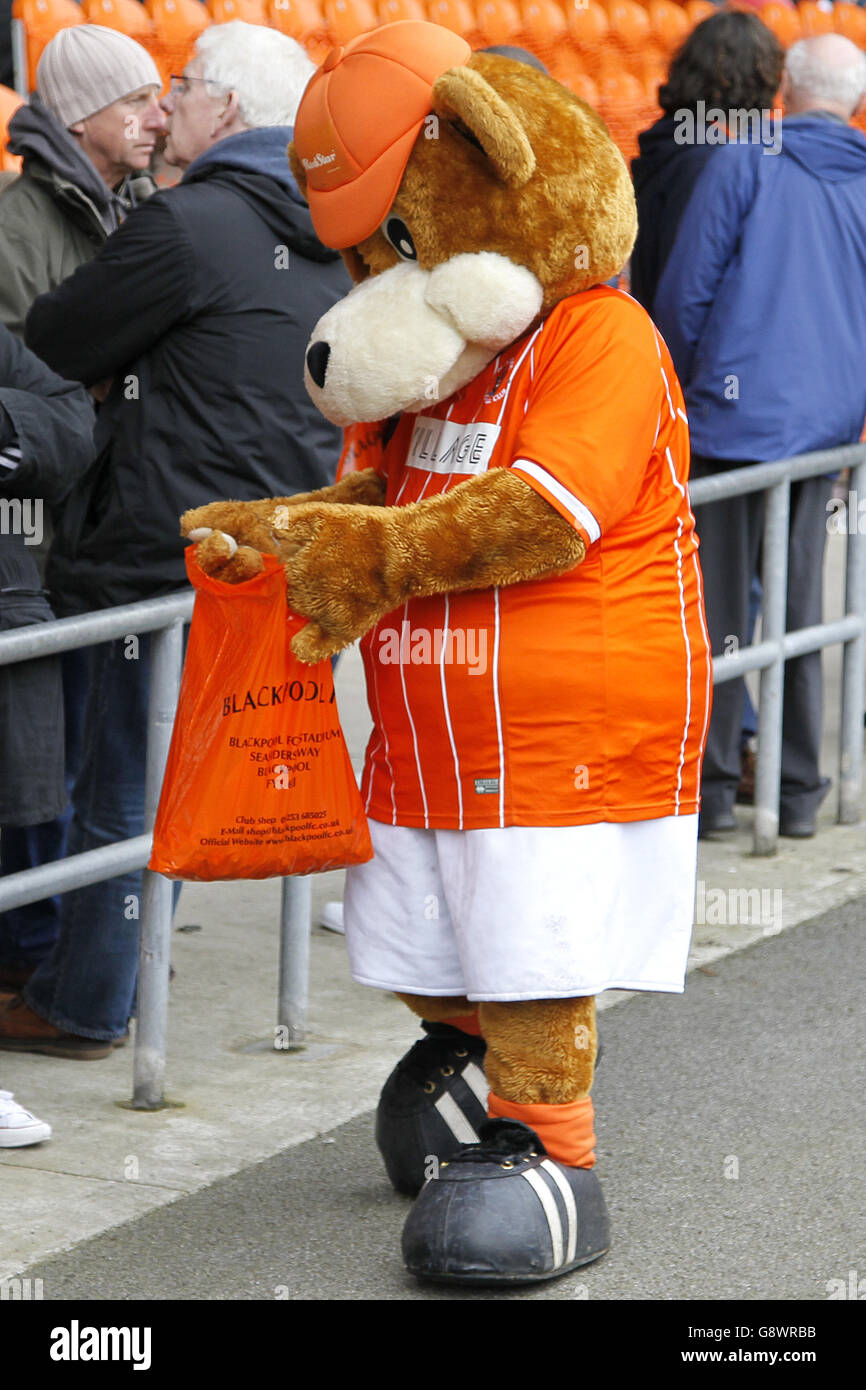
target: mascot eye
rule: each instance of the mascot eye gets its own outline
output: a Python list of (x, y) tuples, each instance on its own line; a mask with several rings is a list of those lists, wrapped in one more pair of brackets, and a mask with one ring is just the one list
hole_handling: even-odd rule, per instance
[(382, 230), (387, 241), (404, 261), (418, 261), (417, 252), (410, 232), (405, 222), (397, 217), (388, 217), (383, 225)]

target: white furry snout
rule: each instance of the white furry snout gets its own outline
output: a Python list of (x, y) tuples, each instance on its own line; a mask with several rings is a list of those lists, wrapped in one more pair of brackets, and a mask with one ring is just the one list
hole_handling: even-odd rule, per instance
[(305, 368), (306, 389), (325, 417), (339, 425), (381, 420), (401, 411), (417, 411), (447, 397), (474, 378), (496, 353), (526, 329), (539, 312), (543, 288), (530, 270), (492, 252), (458, 255), (429, 272), (412, 263), (401, 264), (361, 283), (321, 318), (311, 337)]

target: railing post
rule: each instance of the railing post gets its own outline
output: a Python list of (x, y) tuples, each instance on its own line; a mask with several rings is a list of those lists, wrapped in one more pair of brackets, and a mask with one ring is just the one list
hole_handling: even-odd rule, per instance
[[(859, 822), (862, 785), (864, 726), (863, 722), (864, 680), (866, 673), (866, 640), (862, 633), (844, 644), (843, 655), (840, 732), (840, 752), (838, 821), (845, 825)], [(846, 615), (863, 616), (866, 605), (866, 537), (859, 530), (859, 499), (866, 487), (866, 462), (851, 469), (849, 485), (849, 505), (847, 509), (846, 579), (845, 606)]]
[[(156, 1109), (162, 1105), (167, 1030), (168, 992), (173, 896), (171, 881), (146, 869), (143, 873), (140, 954), (137, 997), (138, 1003), (134, 1057), (133, 1108)], [(145, 797), (145, 830), (150, 832), (154, 824), (177, 705), (183, 646), (183, 623), (176, 622), (168, 627), (152, 633)]]
[[(784, 672), (784, 659), (780, 645), (777, 657), (761, 673), (759, 702), (760, 722), (755, 776), (753, 854), (760, 856), (770, 856), (776, 853), (779, 823)], [(762, 594), (762, 636), (764, 641), (781, 642), (785, 632), (790, 491), (790, 479), (785, 479), (767, 491), (763, 541)]]
[(302, 1047), (306, 1039), (309, 974), (312, 887), (310, 877), (283, 877), (281, 904), (277, 1047), (296, 1051)]

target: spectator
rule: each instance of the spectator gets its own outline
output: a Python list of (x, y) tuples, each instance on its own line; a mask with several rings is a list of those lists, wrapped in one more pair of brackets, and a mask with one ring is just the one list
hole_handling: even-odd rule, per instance
[(658, 99), (664, 116), (639, 136), (640, 155), (632, 162), (639, 228), (630, 268), (630, 292), (652, 314), (657, 285), (675, 238), (679, 222), (707, 160), (718, 150), (717, 132), (706, 128), (714, 123), (712, 113), (738, 111), (771, 112), (783, 70), (784, 52), (774, 35), (755, 15), (741, 12), (723, 12), (708, 17), (689, 34), (672, 61), (667, 81), (659, 87)]
[[(0, 321), (22, 338), (25, 318), (35, 297), (56, 286), (91, 258), (130, 209), (157, 189), (147, 170), (156, 140), (166, 123), (158, 102), (162, 78), (145, 48), (113, 29), (80, 24), (59, 31), (44, 50), (37, 69), (37, 93), (10, 121), (11, 149), (23, 157), (23, 171), (5, 187), (0, 198)], [(0, 987), (20, 987), (57, 940), (60, 900), (54, 897), (0, 915)], [(48, 822), (7, 829), (0, 844), (0, 873), (14, 873), (63, 856), (69, 817), (67, 810)], [(76, 772), (86, 673), (86, 654), (76, 650), (63, 656), (63, 677), (66, 690), (67, 782)], [(42, 573), (55, 519), (45, 514), (43, 544), (33, 552)]]
[[(84, 390), (55, 376), (6, 329), (0, 325), (0, 631), (50, 621), (54, 616), (47, 602), (34, 552), (43, 530), (45, 507), (61, 503), (80, 479), (92, 459), (92, 405)], [(62, 689), (59, 656), (0, 666), (0, 839), (5, 842), (12, 827), (30, 827), (58, 815), (65, 805)], [(30, 924), (6, 913), (0, 938), (0, 965), (5, 973), (32, 967), (53, 941), (42, 942)]]
[(152, 58), (142, 46), (117, 30), (91, 25), (76, 25), (61, 29), (44, 49), (37, 68), (37, 92), (15, 114), (9, 124), (9, 150), (23, 159), (22, 173), (4, 188), (0, 200), (0, 321), (22, 338), (26, 315), (34, 299), (62, 282), (93, 255), (132, 206), (154, 193), (156, 186), (148, 171), (157, 138), (166, 123), (158, 101), (162, 81)]
[[(166, 594), (186, 584), (178, 518), (184, 510), (221, 497), (249, 499), (316, 488), (334, 480), (340, 433), (315, 410), (303, 386), (304, 353), (313, 324), (350, 286), (339, 255), (320, 246), (286, 160), (298, 100), (313, 68), (300, 46), (274, 30), (236, 21), (205, 30), (183, 77), (172, 79), (166, 158), (186, 171), (178, 187), (160, 192), (133, 212), (92, 261), (35, 304), (27, 321), (28, 340), (51, 365), (87, 385), (114, 378), (97, 423), (98, 458), (64, 514), (49, 564), (49, 586), (63, 614)], [(94, 1040), (89, 1056), (106, 1055), (126, 1029), (137, 977), (139, 873), (65, 894), (58, 946), (30, 979), (14, 1019), (0, 1020), (2, 1046), (77, 1056), (59, 1034)], [(144, 636), (137, 645), (117, 641), (93, 649), (82, 766), (74, 791), (69, 851), (78, 852), (143, 832), (144, 747), (150, 646)]]
[[(838, 34), (799, 41), (788, 53), (782, 89), (786, 107), (780, 154), (771, 157), (759, 144), (722, 145), (703, 172), (686, 209), (655, 298), (655, 317), (670, 347), (689, 409), (693, 455), (692, 477), (858, 441), (866, 410), (866, 140), (847, 124), (866, 95), (866, 56)], [(711, 648), (718, 655), (732, 639), (747, 641), (748, 596), (760, 549), (764, 497), (755, 494), (697, 508)], [(816, 812), (830, 784), (818, 771), (822, 715), (821, 662), (818, 653), (787, 662), (785, 675), (780, 834), (798, 837), (814, 835)], [(831, 480), (819, 477), (792, 485), (787, 624), (789, 630), (821, 622), (823, 554)], [(704, 767), (701, 824), (704, 836), (734, 829), (733, 800), (740, 774), (741, 681), (717, 687)]]

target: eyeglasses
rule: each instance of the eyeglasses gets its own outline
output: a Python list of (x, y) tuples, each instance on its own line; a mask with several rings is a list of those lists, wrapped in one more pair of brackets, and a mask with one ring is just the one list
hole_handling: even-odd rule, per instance
[(172, 74), (169, 78), (169, 86), (170, 94), (174, 97), (185, 95), (188, 92), (190, 83), (195, 82), (203, 83), (224, 90), (228, 89), (210, 79), (190, 77), (185, 75), (180, 75)]

